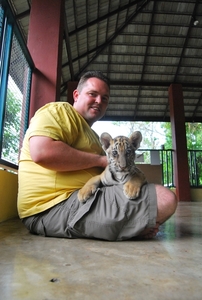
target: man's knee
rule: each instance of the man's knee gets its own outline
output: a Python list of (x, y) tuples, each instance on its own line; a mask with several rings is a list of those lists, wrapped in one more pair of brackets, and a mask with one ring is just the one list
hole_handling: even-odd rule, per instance
[(156, 185), (157, 203), (157, 223), (158, 221), (161, 225), (163, 223), (173, 215), (177, 207), (178, 201), (178, 200), (175, 194), (167, 188), (164, 188), (166, 187), (160, 185)]

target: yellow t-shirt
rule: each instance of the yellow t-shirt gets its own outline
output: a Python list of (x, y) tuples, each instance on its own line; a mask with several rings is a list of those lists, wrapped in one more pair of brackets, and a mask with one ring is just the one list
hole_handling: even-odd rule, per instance
[(91, 177), (101, 173), (102, 169), (98, 167), (76, 171), (66, 172), (59, 172), (47, 169), (33, 162), (30, 155), (29, 146), (29, 139), (33, 136), (46, 136), (55, 140), (59, 140), (79, 150), (100, 155), (104, 155), (98, 136), (90, 127), (82, 116), (69, 104), (65, 102), (54, 102), (46, 105), (39, 109), (31, 120), (30, 125), (27, 131), (24, 139), (19, 162), (19, 181), (18, 204), (18, 212), (21, 219), (41, 212), (57, 204), (66, 199), (76, 190), (81, 188)]

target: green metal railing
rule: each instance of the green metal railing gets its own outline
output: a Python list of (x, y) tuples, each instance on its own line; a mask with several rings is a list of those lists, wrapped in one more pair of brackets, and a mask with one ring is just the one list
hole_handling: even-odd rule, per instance
[[(170, 149), (160, 149), (156, 150), (150, 149), (139, 149), (140, 152), (144, 153), (144, 163), (151, 164), (160, 164), (162, 167), (162, 183), (164, 186), (171, 187), (175, 187), (174, 176), (174, 167), (173, 156), (174, 150)], [(202, 187), (202, 150), (188, 150), (188, 155), (189, 177), (190, 185), (191, 187), (195, 187), (197, 188)], [(152, 163), (152, 153), (156, 151), (155, 155), (156, 161)]]

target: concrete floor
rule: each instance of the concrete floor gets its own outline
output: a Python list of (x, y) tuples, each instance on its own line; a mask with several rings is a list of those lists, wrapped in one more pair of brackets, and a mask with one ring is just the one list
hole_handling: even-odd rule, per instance
[(152, 240), (144, 241), (109, 242), (94, 240), (71, 240), (39, 237), (29, 234), (19, 220), (12, 220), (0, 224), (0, 299), (5, 300), (48, 300), (79, 299), (86, 300), (91, 299), (118, 300), (141, 299), (164, 300), (168, 299), (185, 300), (202, 299), (202, 202), (188, 203), (180, 202), (176, 213), (166, 224), (161, 227), (157, 237)]

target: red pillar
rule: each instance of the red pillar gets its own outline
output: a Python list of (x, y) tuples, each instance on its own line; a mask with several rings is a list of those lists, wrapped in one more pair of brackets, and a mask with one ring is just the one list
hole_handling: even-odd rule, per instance
[(176, 193), (178, 197), (179, 201), (191, 201), (190, 185), (189, 180), (189, 175), (188, 158), (187, 151), (186, 132), (185, 125), (184, 108), (182, 86), (179, 84), (171, 84), (169, 88), (169, 93), (170, 115), (172, 132), (172, 136), (174, 153), (174, 173), (175, 177)]
[(30, 118), (32, 117), (36, 110), (47, 103), (59, 100), (60, 94), (61, 73), (62, 55), (62, 44), (64, 28), (64, 10), (65, 12), (64, 0), (32, 0), (32, 5), (30, 17), (28, 40), (28, 47), (36, 68), (33, 73), (32, 81), (30, 105)]

